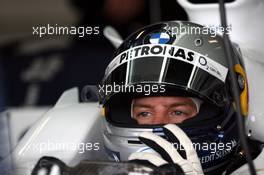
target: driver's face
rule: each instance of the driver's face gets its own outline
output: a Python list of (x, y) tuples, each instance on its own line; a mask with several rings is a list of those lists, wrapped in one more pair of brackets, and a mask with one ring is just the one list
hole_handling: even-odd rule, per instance
[(138, 123), (139, 124), (145, 124), (147, 125), (156, 124), (182, 123), (185, 120), (194, 117), (197, 113), (196, 105), (194, 103), (190, 98), (186, 97), (144, 97), (142, 98), (138, 98), (133, 100), (132, 112), (132, 116)]

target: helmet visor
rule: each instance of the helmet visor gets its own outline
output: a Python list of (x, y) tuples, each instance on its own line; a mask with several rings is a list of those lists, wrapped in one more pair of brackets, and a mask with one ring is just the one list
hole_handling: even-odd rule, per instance
[[(106, 99), (115, 93), (140, 93), (145, 90), (145, 85), (166, 85), (176, 87), (183, 90), (187, 90), (200, 97), (206, 99), (219, 106), (223, 105), (226, 96), (225, 87), (225, 80), (227, 75), (228, 69), (224, 66), (210, 58), (192, 50), (176, 46), (161, 44), (150, 44), (148, 45), (138, 46), (123, 52), (116, 57), (109, 65), (106, 71), (103, 84), (105, 89), (99, 94)], [(166, 94), (166, 90), (161, 92), (160, 86), (155, 88), (155, 91), (151, 91), (146, 95), (156, 95), (153, 93), (158, 93), (159, 95)]]

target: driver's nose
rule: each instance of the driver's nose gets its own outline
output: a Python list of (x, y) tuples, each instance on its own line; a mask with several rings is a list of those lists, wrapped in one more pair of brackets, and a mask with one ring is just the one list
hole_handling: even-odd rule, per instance
[(152, 124), (158, 125), (159, 124), (169, 124), (170, 122), (167, 116), (162, 113), (158, 114), (153, 117)]

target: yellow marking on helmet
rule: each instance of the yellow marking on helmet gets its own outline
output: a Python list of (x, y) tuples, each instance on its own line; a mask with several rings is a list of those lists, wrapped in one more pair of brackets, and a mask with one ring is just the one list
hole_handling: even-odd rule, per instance
[(247, 116), (248, 114), (248, 87), (246, 73), (242, 66), (240, 64), (236, 64), (234, 68), (235, 72), (239, 74), (243, 77), (244, 81), (244, 88), (241, 94), (240, 95), (241, 111), (244, 116)]
[(106, 108), (102, 107), (101, 114), (102, 117), (105, 117), (105, 109)]

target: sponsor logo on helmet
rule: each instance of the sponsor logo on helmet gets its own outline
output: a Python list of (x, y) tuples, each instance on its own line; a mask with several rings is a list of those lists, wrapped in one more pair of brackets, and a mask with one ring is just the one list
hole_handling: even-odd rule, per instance
[(225, 82), (226, 76), (227, 76), (228, 68), (224, 66), (212, 59), (193, 50), (177, 46), (166, 44), (145, 44), (147, 45), (142, 45), (134, 47), (125, 51), (121, 53), (117, 56), (115, 58), (109, 65), (106, 70), (105, 75), (106, 77), (115, 69), (121, 65), (129, 61), (136, 59), (143, 59), (149, 57), (160, 57), (174, 59), (194, 65), (194, 70), (197, 67), (207, 72), (213, 76), (224, 82)]
[(149, 42), (153, 44), (165, 44), (169, 42), (170, 41), (170, 37), (167, 33), (163, 32), (161, 33), (152, 33), (150, 36)]

